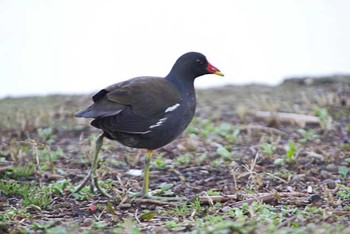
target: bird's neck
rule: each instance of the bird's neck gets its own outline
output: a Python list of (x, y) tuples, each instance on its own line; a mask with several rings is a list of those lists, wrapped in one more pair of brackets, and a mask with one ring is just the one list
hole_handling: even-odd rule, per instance
[(190, 96), (194, 96), (195, 95), (194, 88), (194, 79), (189, 78), (188, 80), (186, 77), (177, 75), (176, 76), (170, 73), (165, 79), (166, 79), (172, 83), (178, 89), (182, 95)]

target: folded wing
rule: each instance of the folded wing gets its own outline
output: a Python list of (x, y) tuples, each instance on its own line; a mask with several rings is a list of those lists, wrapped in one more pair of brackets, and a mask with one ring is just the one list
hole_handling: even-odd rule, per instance
[(115, 84), (103, 89), (93, 96), (94, 103), (92, 105), (85, 109), (76, 113), (75, 117), (94, 118), (96, 119), (92, 121), (92, 125), (106, 131), (117, 131), (131, 133), (145, 133), (150, 130), (150, 126), (157, 124), (164, 116), (167, 109), (180, 101), (181, 97), (179, 93), (172, 83), (162, 78), (152, 77), (139, 77), (127, 81)]

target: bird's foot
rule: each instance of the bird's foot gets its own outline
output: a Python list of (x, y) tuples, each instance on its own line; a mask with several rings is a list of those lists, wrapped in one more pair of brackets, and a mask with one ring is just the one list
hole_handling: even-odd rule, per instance
[(90, 188), (93, 193), (95, 190), (95, 189), (101, 193), (103, 195), (109, 198), (112, 198), (112, 196), (105, 191), (100, 187), (98, 183), (98, 179), (94, 176), (91, 170), (90, 170), (88, 174), (84, 179), (79, 186), (77, 186), (71, 194), (78, 193), (84, 188), (86, 184), (90, 182)]

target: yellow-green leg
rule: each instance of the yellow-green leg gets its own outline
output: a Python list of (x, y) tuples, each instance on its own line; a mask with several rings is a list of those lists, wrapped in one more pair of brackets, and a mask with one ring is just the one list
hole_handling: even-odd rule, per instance
[(143, 198), (151, 199), (153, 200), (172, 201), (176, 201), (180, 200), (179, 198), (175, 197), (160, 197), (152, 195), (149, 194), (149, 178), (150, 172), (149, 168), (152, 155), (153, 151), (151, 150), (147, 150), (145, 157), (144, 174), (143, 183), (142, 194), (141, 194)]
[(95, 142), (95, 147), (93, 155), (93, 159), (92, 164), (90, 170), (88, 174), (82, 182), (75, 190), (73, 193), (77, 193), (82, 190), (82, 189), (88, 182), (90, 180), (91, 189), (93, 192), (94, 188), (95, 188), (104, 195), (108, 197), (112, 197), (108, 194), (103, 190), (102, 190), (98, 184), (98, 180), (95, 176), (96, 168), (97, 170), (98, 159), (98, 155), (103, 144), (103, 141), (104, 135), (102, 132), (97, 138)]
[(149, 170), (150, 162), (153, 151), (151, 150), (147, 150), (145, 157), (144, 174), (143, 184), (142, 195), (144, 197), (148, 197), (149, 181), (149, 174), (150, 174)]

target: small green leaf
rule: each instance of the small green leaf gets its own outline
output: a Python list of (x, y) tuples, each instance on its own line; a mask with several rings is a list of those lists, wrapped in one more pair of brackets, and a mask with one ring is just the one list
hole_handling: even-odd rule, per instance
[(286, 154), (287, 162), (289, 162), (289, 163), (294, 161), (295, 160), (296, 146), (293, 140), (290, 140), (288, 146), (288, 151), (287, 149)]
[(147, 221), (153, 219), (155, 217), (155, 213), (150, 211), (146, 211), (142, 214), (141, 214), (140, 218), (141, 220), (145, 220)]
[(225, 147), (221, 146), (217, 148), (217, 152), (218, 154), (226, 159), (230, 158), (231, 154)]
[(277, 166), (283, 166), (285, 162), (283, 158), (278, 158), (274, 160), (274, 165)]
[(108, 212), (112, 214), (113, 215), (117, 215), (115, 211), (115, 210), (110, 202), (107, 202), (106, 207)]
[(173, 184), (168, 183), (164, 182), (160, 184), (160, 188), (163, 192), (168, 190), (173, 187)]
[(217, 191), (212, 189), (208, 189), (210, 190), (207, 190), (207, 194), (210, 196), (220, 195), (220, 192)]
[(169, 220), (168, 222), (167, 220), (165, 224), (167, 228), (171, 229), (176, 228), (181, 226), (179, 223), (173, 220)]

